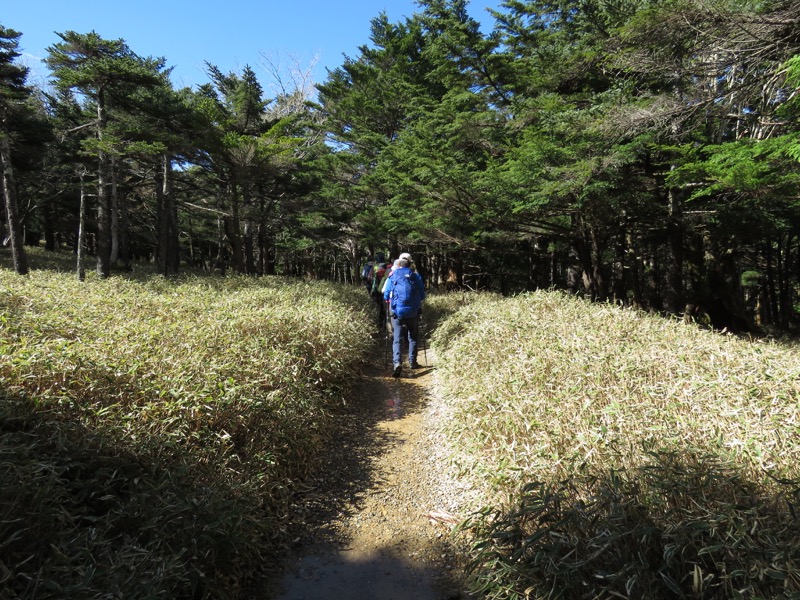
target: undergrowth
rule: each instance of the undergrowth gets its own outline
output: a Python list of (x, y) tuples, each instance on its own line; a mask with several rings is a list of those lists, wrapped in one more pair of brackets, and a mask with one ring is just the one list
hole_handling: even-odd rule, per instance
[(799, 485), (800, 359), (797, 347), (718, 334), (679, 322), (605, 305), (593, 305), (559, 293), (541, 292), (507, 299), (476, 298), (440, 326), (433, 337), (440, 361), (438, 375), (453, 417), (442, 427), (466, 454), (459, 455), (457, 468), (483, 489), (486, 506), (462, 526), (473, 538), (472, 572), (474, 592), (485, 598), (800, 598), (800, 548), (796, 510)]
[(360, 289), (274, 278), (224, 278), (184, 276), (175, 280), (144, 276), (76, 281), (74, 275), (34, 269), (26, 278), (0, 268), (0, 515), (0, 586), (2, 598), (247, 598), (286, 549), (288, 509), (295, 485), (313, 469), (329, 435), (329, 417), (343, 401), (347, 387), (371, 342), (363, 327), (365, 305)]

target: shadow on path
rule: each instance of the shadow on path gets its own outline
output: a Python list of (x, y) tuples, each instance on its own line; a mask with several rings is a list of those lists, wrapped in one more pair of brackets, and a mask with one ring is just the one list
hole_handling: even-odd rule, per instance
[(319, 477), (295, 504), (296, 552), (282, 581), (272, 591), (274, 600), (331, 599), (436, 600), (460, 597), (449, 568), (452, 558), (446, 542), (446, 529), (429, 518), (428, 513), (435, 509), (426, 496), (429, 484), (425, 470), (424, 442), (425, 434), (424, 413), (427, 403), (432, 367), (412, 371), (405, 369), (402, 377), (394, 379), (379, 358), (367, 366), (364, 380), (339, 416), (338, 434)]

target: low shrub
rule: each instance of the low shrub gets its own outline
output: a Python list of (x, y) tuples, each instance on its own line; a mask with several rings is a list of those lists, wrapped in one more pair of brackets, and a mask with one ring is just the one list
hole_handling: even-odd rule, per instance
[(426, 291), (426, 299), (423, 304), (421, 316), (424, 331), (429, 335), (438, 331), (438, 337), (440, 344), (443, 338), (440, 328), (445, 324), (451, 323), (459, 310), (480, 298), (489, 296), (485, 293), (463, 292), (444, 292), (434, 289)]
[(572, 598), (775, 597), (800, 594), (800, 548), (794, 538), (800, 421), (800, 360), (795, 347), (716, 334), (674, 321), (606, 305), (591, 304), (559, 293), (542, 292), (506, 299), (477, 299), (439, 327), (433, 339), (440, 358), (439, 379), (453, 416), (443, 427), (466, 453), (459, 455), (457, 467), (483, 489), (487, 507), (464, 525), (475, 538), (473, 562), (474, 586), (487, 598)]
[(0, 420), (1, 480), (0, 578), (7, 598), (117, 597), (152, 598), (247, 597), (287, 544), (287, 508), (295, 483), (313, 470), (329, 435), (329, 422), (372, 341), (362, 326), (365, 306), (359, 290), (318, 282), (311, 283), (275, 278), (115, 278), (78, 283), (72, 275), (38, 270), (23, 278), (0, 269), (0, 392), (3, 396)]

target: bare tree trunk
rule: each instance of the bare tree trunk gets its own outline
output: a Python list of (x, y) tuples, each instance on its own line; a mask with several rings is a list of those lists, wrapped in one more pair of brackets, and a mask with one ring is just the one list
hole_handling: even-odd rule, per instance
[(246, 219), (244, 223), (243, 242), (243, 247), (245, 267), (245, 272), (249, 275), (255, 275), (256, 273), (255, 251), (253, 227), (251, 219)]
[(119, 216), (120, 207), (118, 193), (116, 170), (116, 159), (112, 153), (110, 160), (110, 205), (111, 209), (110, 214), (110, 248), (109, 259), (110, 265), (115, 266), (118, 260), (120, 249), (120, 214)]
[(787, 240), (786, 244), (783, 243), (783, 236), (779, 234), (778, 239), (777, 265), (778, 277), (778, 290), (779, 298), (778, 302), (779, 312), (779, 323), (782, 328), (788, 327), (790, 314), (792, 310), (790, 299), (790, 281), (788, 260), (789, 256), (788, 249), (790, 245), (790, 240)]
[(218, 235), (217, 244), (217, 255), (215, 259), (215, 269), (220, 270), (224, 276), (227, 266), (225, 247), (225, 221), (224, 217), (217, 217), (217, 231)]
[(268, 236), (265, 245), (265, 251), (266, 255), (265, 260), (265, 269), (264, 271), (265, 275), (275, 275), (277, 272), (277, 259), (275, 247), (271, 242), (271, 237)]
[(179, 248), (177, 224), (177, 211), (172, 192), (172, 169), (170, 157), (166, 154), (161, 156), (161, 167), (156, 182), (157, 211), (158, 227), (158, 272), (165, 276), (176, 275), (179, 269)]
[(638, 247), (637, 238), (629, 231), (627, 234), (627, 240), (626, 247), (628, 255), (628, 264), (631, 269), (631, 285), (633, 296), (633, 305), (638, 308), (644, 307), (644, 302), (642, 288), (642, 273), (641, 262), (638, 258), (637, 245)]
[(240, 212), (240, 204), (238, 196), (237, 185), (235, 182), (231, 182), (229, 189), (229, 194), (231, 202), (231, 217), (225, 220), (225, 232), (231, 247), (231, 265), (235, 273), (245, 273), (244, 255), (242, 246)]
[(668, 222), (667, 229), (669, 256), (669, 261), (667, 267), (667, 277), (664, 302), (664, 308), (668, 313), (679, 314), (684, 309), (683, 295), (683, 211), (680, 196), (677, 190), (671, 189), (668, 192)]
[(596, 228), (590, 224), (588, 231), (589, 235), (591, 254), (590, 252), (594, 290), (592, 296), (592, 300), (607, 300), (608, 294), (606, 280), (603, 270), (602, 248), (598, 237)]
[(84, 250), (86, 234), (86, 200), (85, 185), (84, 181), (85, 173), (80, 173), (80, 197), (79, 220), (79, 225), (77, 245), (77, 277), (79, 281), (85, 281), (84, 255)]
[(258, 236), (259, 260), (259, 273), (263, 275), (276, 275), (276, 260), (272, 229), (270, 223), (270, 219), (275, 211), (276, 201), (269, 198), (263, 190), (259, 190), (260, 208), (260, 222)]
[(312, 252), (310, 249), (304, 252), (303, 261), (304, 264), (305, 278), (309, 280), (316, 280), (318, 276), (314, 266), (314, 262)]
[(127, 271), (131, 270), (131, 262), (128, 207), (124, 195), (120, 200), (119, 205), (119, 214), (118, 218), (119, 222), (118, 251), (118, 255), (117, 259), (123, 269)]
[(156, 208), (156, 233), (157, 237), (156, 252), (156, 262), (158, 274), (166, 275), (166, 228), (164, 191), (165, 185), (165, 173), (163, 168), (156, 170), (154, 184), (155, 188)]
[(644, 261), (644, 271), (646, 302), (648, 308), (652, 311), (661, 311), (663, 308), (663, 300), (660, 294), (659, 286), (660, 274), (661, 271), (658, 254), (658, 245), (654, 242), (650, 242), (648, 250), (648, 255)]
[(266, 272), (266, 234), (265, 236), (266, 225), (262, 217), (262, 219), (258, 226), (256, 237), (256, 249), (257, 253), (256, 270), (258, 275), (263, 276)]
[[(592, 229), (579, 214), (574, 214), (572, 220), (572, 226), (575, 232), (572, 246), (574, 257), (577, 258), (583, 290), (593, 301), (598, 299), (599, 292), (597, 276), (598, 270), (594, 257), (599, 250), (599, 245)], [(569, 286), (574, 289), (577, 285), (576, 277), (577, 273), (573, 272)]]
[(217, 209), (219, 212), (217, 219), (217, 253), (214, 263), (214, 269), (220, 271), (223, 276), (226, 272), (229, 264), (226, 239), (226, 233), (228, 217), (225, 214), (226, 185), (223, 183), (218, 191), (217, 200)]
[(446, 278), (446, 285), (455, 285), (456, 289), (463, 289), (464, 285), (464, 257), (462, 252), (456, 251), (449, 261)]
[(29, 270), (27, 257), (24, 247), (17, 205), (17, 201), (8, 135), (5, 130), (5, 116), (3, 122), (3, 128), (0, 132), (0, 162), (3, 171), (2, 183), (13, 262), (15, 272), (21, 275), (26, 275)]
[(346, 246), (346, 257), (347, 265), (353, 267), (346, 270), (346, 277), (347, 281), (357, 282), (361, 276), (359, 271), (361, 266), (359, 260), (360, 248), (357, 240), (352, 239), (348, 239)]
[[(107, 278), (110, 274), (111, 225), (109, 192), (107, 179), (108, 159), (106, 152), (100, 148), (98, 155), (98, 199), (97, 222), (97, 274), (102, 278)], [(97, 114), (98, 122), (96, 135), (98, 140), (102, 143), (106, 119), (106, 115), (103, 91), (101, 87), (97, 95)]]
[(776, 290), (776, 285), (773, 261), (773, 245), (771, 239), (767, 239), (765, 245), (765, 254), (767, 281), (766, 284), (766, 293), (768, 300), (768, 311), (771, 324), (778, 324), (778, 302)]
[(626, 212), (623, 208), (619, 215), (618, 230), (615, 240), (615, 255), (613, 269), (612, 293), (614, 302), (624, 305), (627, 305), (626, 264), (627, 251), (626, 244), (628, 238), (627, 231), (627, 217)]

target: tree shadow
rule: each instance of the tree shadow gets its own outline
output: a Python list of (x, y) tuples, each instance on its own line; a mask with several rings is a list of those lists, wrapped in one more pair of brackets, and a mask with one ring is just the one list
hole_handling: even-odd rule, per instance
[(800, 546), (797, 542), (798, 482), (754, 482), (741, 468), (707, 451), (654, 451), (648, 464), (604, 473), (578, 473), (560, 482), (533, 483), (524, 488), (514, 507), (486, 514), (472, 522), (477, 541), (487, 541), (477, 552), (471, 570), (477, 581), (490, 582), (490, 588), (530, 592), (533, 597), (549, 597), (555, 590), (560, 597), (625, 597), (657, 600), (679, 598), (797, 597), (800, 593), (800, 578), (795, 567), (800, 559)]
[[(61, 273), (77, 273), (77, 254), (71, 249), (63, 247), (53, 250), (47, 250), (40, 246), (25, 246), (29, 269), (36, 271), (51, 271)], [(146, 260), (131, 260), (127, 267), (116, 266), (112, 267), (112, 272), (121, 275), (128, 275), (133, 271), (154, 276), (157, 272), (155, 264)], [(0, 246), (0, 268), (13, 270), (13, 257), (10, 248)], [(96, 258), (93, 254), (85, 258), (83, 266), (87, 273), (94, 272), (96, 265)]]
[(434, 571), (420, 567), (400, 558), (379, 551), (370, 556), (350, 556), (347, 551), (323, 555), (304, 556), (297, 564), (291, 577), (286, 578), (277, 600), (299, 600), (304, 599), (325, 600), (374, 600), (378, 598), (382, 600), (436, 600), (459, 597), (457, 593), (452, 593), (438, 581)]
[(153, 463), (116, 435), (88, 429), (65, 414), (39, 408), (35, 402), (0, 389), (0, 512), (4, 516), (0, 528), (0, 563), (3, 567), (0, 582), (3, 597), (51, 599), (123, 596), (132, 598), (146, 589), (149, 594), (185, 600), (204, 597), (243, 597), (245, 588), (260, 589), (264, 584), (264, 560), (278, 564), (279, 545), (269, 550), (266, 532), (257, 522), (265, 513), (257, 498), (247, 498), (222, 480), (199, 480), (189, 458), (178, 464)]
[[(452, 573), (439, 565), (421, 564), (408, 558), (409, 549), (399, 540), (377, 544), (369, 556), (350, 546), (351, 541), (341, 526), (343, 521), (352, 519), (365, 508), (366, 500), (385, 484), (376, 468), (376, 459), (385, 454), (395, 452), (404, 437), (386, 428), (385, 424), (419, 414), (426, 409), (428, 398), (425, 387), (417, 381), (433, 368), (405, 372), (415, 375), (395, 379), (377, 355), (365, 367), (363, 380), (336, 415), (337, 428), (323, 465), (306, 491), (296, 496), (293, 534), (297, 543), (286, 563), (286, 573), (272, 583), (268, 592), (283, 600), (306, 598), (324, 599), (331, 598), (385, 598), (390, 599), (460, 597)], [(452, 551), (443, 535), (437, 554), (451, 559)]]

